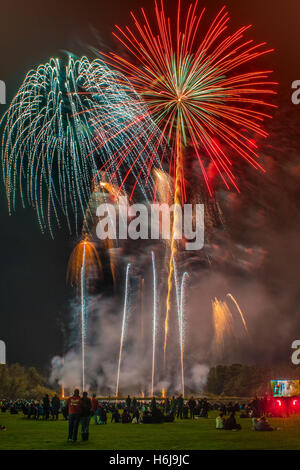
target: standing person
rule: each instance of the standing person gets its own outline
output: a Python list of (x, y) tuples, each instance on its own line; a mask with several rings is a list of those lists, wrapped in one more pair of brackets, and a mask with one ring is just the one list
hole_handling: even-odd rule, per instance
[(71, 396), (68, 400), (68, 404), (69, 424), (69, 428), (68, 441), (71, 441), (76, 442), (77, 440), (78, 429), (80, 420), (81, 410), (81, 398), (79, 394), (79, 390), (75, 388), (73, 396)]
[(96, 397), (96, 396), (95, 392), (92, 397), (92, 401), (91, 399), (92, 405), (92, 411), (94, 419), (94, 422), (97, 426), (98, 422), (97, 419), (97, 415), (98, 401)]
[(131, 399), (129, 394), (126, 400), (126, 406), (128, 410), (129, 411), (130, 411), (131, 405)]
[(101, 424), (101, 412), (102, 406), (101, 402), (98, 402), (96, 412), (96, 418), (97, 424)]
[(68, 404), (66, 400), (63, 400), (62, 403), (62, 408), (61, 406), (63, 416), (65, 420), (68, 420)]
[(88, 397), (88, 393), (83, 391), (83, 395), (81, 403), (81, 419), (80, 417), (81, 429), (82, 441), (87, 441), (89, 437), (89, 426), (92, 409), (92, 402), (90, 398)]
[(52, 399), (51, 403), (52, 409), (52, 413), (53, 421), (55, 417), (55, 419), (58, 420), (58, 416), (60, 407), (60, 401), (58, 396), (56, 394)]
[(188, 403), (188, 407), (189, 405), (191, 419), (194, 419), (195, 415), (196, 402), (192, 396)]
[(106, 410), (104, 405), (100, 407), (99, 414), (99, 424), (107, 424), (107, 415)]
[(177, 418), (183, 419), (183, 409), (184, 401), (182, 395), (180, 395), (177, 400)]
[(43, 399), (43, 408), (44, 412), (43, 419), (49, 420), (50, 407), (50, 403), (49, 396), (50, 395), (46, 394)]
[(36, 418), (38, 421), (40, 417), (43, 417), (44, 413), (43, 405), (39, 402), (37, 405), (37, 411)]
[(132, 406), (133, 412), (135, 412), (137, 408), (137, 401), (135, 397), (134, 397), (132, 402)]
[(208, 418), (209, 404), (206, 398), (204, 398), (202, 404), (202, 411), (201, 416), (205, 418)]
[(156, 406), (157, 406), (155, 397), (153, 397), (151, 401), (151, 405), (150, 406), (152, 414), (155, 409), (156, 411)]
[(171, 406), (170, 403), (169, 399), (167, 397), (164, 404), (164, 409), (166, 414), (168, 415), (170, 411)]
[(175, 414), (176, 408), (176, 400), (174, 395), (171, 400), (171, 413)]

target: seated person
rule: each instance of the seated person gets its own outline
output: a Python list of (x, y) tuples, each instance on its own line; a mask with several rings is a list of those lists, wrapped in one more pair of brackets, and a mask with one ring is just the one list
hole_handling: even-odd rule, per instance
[(130, 415), (128, 411), (126, 410), (128, 409), (124, 409), (122, 416), (122, 423), (125, 424), (130, 423), (131, 421)]
[(216, 429), (224, 429), (225, 419), (222, 412), (221, 412), (217, 418), (216, 419)]
[(164, 416), (162, 412), (159, 408), (154, 408), (152, 412), (152, 422), (156, 424), (158, 424), (164, 422)]
[(238, 425), (235, 418), (235, 414), (233, 411), (229, 414), (231, 415), (225, 420), (224, 427), (225, 430), (241, 430), (241, 427), (239, 423)]
[(261, 418), (252, 418), (252, 423), (254, 432), (255, 431), (273, 431), (275, 430), (269, 423), (265, 417), (264, 416)]
[(36, 419), (39, 420), (40, 417), (43, 417), (44, 413), (43, 406), (42, 404), (38, 404), (37, 407)]
[(138, 409), (136, 408), (133, 414), (133, 416), (132, 423), (134, 424), (138, 424), (140, 421), (140, 414)]
[(189, 408), (186, 404), (183, 408), (183, 419), (188, 419), (188, 416)]
[(121, 418), (120, 414), (119, 413), (118, 409), (114, 409), (114, 411), (112, 413), (111, 422), (119, 423)]
[(98, 424), (106, 424), (107, 422), (107, 415), (106, 410), (102, 405), (100, 408), (99, 406), (98, 419)]

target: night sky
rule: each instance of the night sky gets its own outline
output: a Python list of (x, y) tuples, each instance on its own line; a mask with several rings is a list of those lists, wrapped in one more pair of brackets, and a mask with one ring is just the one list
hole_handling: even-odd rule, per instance
[[(1, 210), (0, 256), (1, 261), (0, 312), (1, 317), (0, 338), (7, 343), (7, 361), (47, 367), (53, 355), (62, 353), (64, 341), (62, 325), (66, 321), (71, 292), (66, 286), (65, 275), (67, 260), (75, 240), (63, 230), (57, 233), (55, 240), (41, 233), (33, 210), (20, 208), (12, 217), (8, 216), (6, 200), (1, 180), (0, 206)], [(0, 29), (1, 59), (0, 79), (5, 81), (7, 88), (7, 103), (11, 100), (29, 69), (48, 60), (50, 56), (63, 55), (63, 51), (93, 55), (87, 51), (89, 46), (97, 46), (100, 40), (109, 47), (115, 48), (111, 33), (114, 24), (124, 25), (128, 23), (130, 9), (153, 4), (152, 0), (58, 1), (21, 1), (1, 2)], [(292, 80), (300, 80), (299, 43), (300, 0), (226, 0), (226, 4), (231, 12), (232, 27), (254, 24), (251, 35), (256, 41), (265, 41), (277, 51), (266, 59), (267, 66), (275, 70), (275, 78), (280, 81), (280, 98), (285, 99), (287, 107), (295, 108), (289, 100)], [(224, 2), (216, 0), (202, 0), (201, 4), (207, 6), (209, 17), (213, 17)], [(5, 110), (5, 106), (0, 106), (0, 115)], [(280, 112), (276, 119), (280, 121)], [(175, 0), (169, 0), (175, 5)]]

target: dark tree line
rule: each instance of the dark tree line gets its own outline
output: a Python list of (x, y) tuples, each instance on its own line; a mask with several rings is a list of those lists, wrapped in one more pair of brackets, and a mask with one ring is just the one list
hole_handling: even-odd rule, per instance
[(266, 393), (271, 393), (270, 380), (275, 379), (300, 379), (300, 367), (289, 365), (266, 366), (260, 365), (251, 365), (233, 364), (231, 365), (219, 365), (210, 369), (204, 391), (210, 394), (237, 397), (251, 397), (257, 395), (263, 395)]
[(5, 399), (3, 398), (14, 400), (20, 398), (37, 399), (41, 399), (46, 393), (53, 394), (53, 391), (47, 388), (47, 382), (34, 367), (24, 367), (17, 363), (9, 365), (8, 364), (0, 365), (0, 399)]

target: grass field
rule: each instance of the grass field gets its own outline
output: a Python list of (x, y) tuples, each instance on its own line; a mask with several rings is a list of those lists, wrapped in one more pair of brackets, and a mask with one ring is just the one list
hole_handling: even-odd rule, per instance
[(54, 449), (60, 450), (75, 449), (140, 450), (184, 450), (201, 449), (206, 450), (229, 449), (233, 450), (238, 449), (246, 450), (251, 449), (276, 449), (280, 450), (289, 449), (300, 449), (300, 415), (285, 419), (270, 419), (271, 424), (281, 429), (274, 432), (254, 432), (251, 428), (251, 422), (248, 418), (240, 420), (243, 429), (239, 432), (225, 431), (216, 431), (215, 426), (215, 412), (211, 412), (208, 419), (190, 420), (177, 420), (173, 423), (167, 423), (159, 425), (109, 424), (96, 426), (92, 421), (90, 427), (90, 440), (86, 442), (80, 442), (80, 434), (78, 443), (67, 443), (67, 422), (61, 419), (57, 422), (52, 422), (28, 420), (20, 415), (16, 416), (5, 413), (0, 413), (0, 424), (7, 426), (7, 431), (0, 431), (0, 450), (19, 449), (47, 450)]

